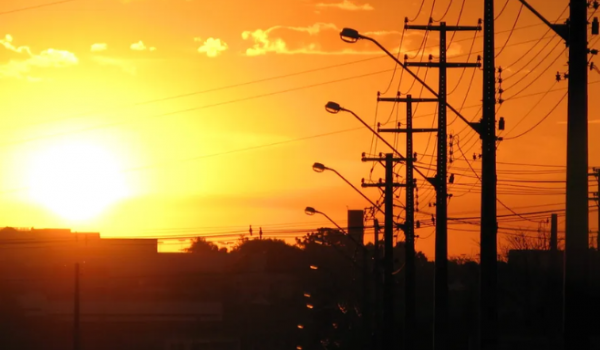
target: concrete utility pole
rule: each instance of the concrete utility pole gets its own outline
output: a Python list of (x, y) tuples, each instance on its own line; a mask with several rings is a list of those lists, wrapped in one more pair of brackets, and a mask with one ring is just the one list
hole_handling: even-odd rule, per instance
[(394, 188), (404, 186), (393, 181), (394, 174), (393, 170), (395, 162), (405, 160), (402, 158), (394, 158), (392, 153), (387, 153), (384, 159), (378, 158), (362, 158), (363, 161), (378, 161), (385, 160), (385, 183), (380, 182), (372, 184), (368, 183), (362, 183), (362, 187), (385, 187), (384, 195), (385, 207), (384, 246), (384, 259), (383, 263), (384, 275), (383, 302), (383, 332), (381, 349), (394, 349), (395, 330), (394, 323), (394, 306), (393, 297), (394, 293), (393, 258), (393, 244), (394, 222), (393, 210), (394, 206)]
[(417, 321), (416, 316), (416, 279), (414, 227), (414, 199), (415, 181), (413, 177), (413, 164), (415, 160), (413, 154), (413, 132), (436, 132), (438, 128), (431, 128), (427, 129), (421, 128), (415, 130), (412, 126), (412, 102), (438, 102), (438, 99), (432, 98), (419, 98), (413, 99), (410, 94), (404, 98), (400, 98), (399, 93), (397, 98), (378, 98), (378, 101), (406, 103), (406, 128), (388, 129), (384, 129), (378, 128), (378, 132), (383, 132), (406, 133), (406, 175), (405, 179), (406, 189), (406, 196), (405, 200), (406, 212), (405, 223), (401, 226), (405, 234), (405, 333), (405, 350), (412, 350), (415, 348), (416, 326)]
[(73, 350), (80, 350), (80, 281), (79, 283), (80, 277), (80, 268), (79, 263), (75, 263), (74, 288), (74, 318), (73, 341)]
[(589, 333), (588, 320), (591, 316), (589, 309), (589, 252), (588, 191), (587, 173), (588, 169), (588, 109), (587, 14), (588, 2), (584, 0), (570, 0), (570, 16), (567, 24), (552, 24), (548, 21), (524, 0), (520, 0), (527, 8), (564, 39), (569, 49), (567, 144), (566, 223), (565, 237), (563, 313), (564, 349), (589, 349)]
[(374, 288), (374, 306), (372, 314), (373, 314), (373, 324), (372, 331), (373, 329), (372, 349), (376, 350), (380, 350), (381, 338), (380, 336), (381, 332), (381, 282), (381, 276), (380, 269), (381, 259), (379, 237), (380, 226), (377, 218), (374, 218), (374, 247), (373, 260), (374, 258), (373, 266)]
[(565, 257), (564, 322), (565, 349), (589, 349), (589, 329), (588, 325), (590, 317), (588, 300), (589, 286), (589, 261), (588, 186), (587, 174), (588, 168), (588, 125), (587, 26), (587, 0), (571, 0), (568, 43), (569, 47), (568, 115), (567, 128), (567, 163)]
[(479, 345), (481, 350), (495, 350), (497, 345), (497, 202), (496, 153), (496, 112), (495, 83), (494, 10), (494, 0), (485, 0), (484, 7), (483, 80), (483, 101), (481, 126), (482, 156), (481, 191), (480, 259), (480, 268)]
[(558, 223), (558, 215), (556, 214), (552, 214), (551, 217), (551, 230), (549, 246), (550, 250), (552, 254), (556, 254), (558, 251), (558, 227), (557, 229)]
[(588, 174), (588, 176), (595, 176), (598, 182), (597, 187), (598, 187), (598, 191), (593, 193), (594, 196), (590, 197), (589, 198), (590, 201), (595, 201), (598, 206), (598, 216), (597, 214), (598, 224), (597, 222), (598, 229), (596, 239), (596, 247), (598, 252), (600, 252), (600, 172), (600, 167), (598, 168), (593, 168), (593, 172)]
[(439, 69), (438, 108), (437, 172), (436, 177), (429, 180), (436, 189), (436, 224), (435, 247), (434, 334), (433, 340), (434, 350), (442, 350), (447, 348), (448, 336), (448, 272), (447, 249), (448, 242), (447, 235), (447, 127), (447, 73), (447, 68), (479, 67), (480, 63), (448, 63), (446, 59), (447, 47), (446, 35), (448, 31), (468, 31), (481, 30), (481, 26), (446, 26), (446, 22), (442, 22), (438, 25), (405, 25), (405, 29), (439, 31), (440, 35), (439, 50), (439, 62), (405, 62), (406, 67), (434, 67)]

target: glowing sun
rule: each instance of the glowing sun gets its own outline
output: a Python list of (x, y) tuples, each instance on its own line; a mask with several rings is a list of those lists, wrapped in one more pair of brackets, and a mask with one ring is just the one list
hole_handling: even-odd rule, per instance
[(79, 221), (93, 218), (102, 212), (106, 207), (127, 195), (127, 190), (123, 176), (114, 157), (101, 148), (92, 145), (80, 143), (64, 144), (45, 150), (34, 157), (30, 174), (30, 194), (33, 199), (66, 219)]

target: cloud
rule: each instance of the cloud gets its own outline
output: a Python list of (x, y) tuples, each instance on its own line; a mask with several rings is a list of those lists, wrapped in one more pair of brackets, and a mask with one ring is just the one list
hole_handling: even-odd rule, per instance
[(91, 51), (94, 52), (98, 52), (107, 50), (107, 44), (105, 43), (94, 43), (91, 47)]
[(95, 56), (91, 59), (102, 66), (114, 66), (120, 69), (124, 72), (131, 75), (136, 75), (137, 71), (136, 67), (131, 63), (125, 60), (119, 59), (103, 56)]
[[(207, 57), (216, 57), (224, 51), (228, 49), (228, 45), (220, 39), (217, 39), (210, 37), (198, 48), (198, 52), (202, 53), (206, 53)], [(194, 41), (202, 42), (202, 39), (198, 38), (194, 38)]]
[[(274, 32), (279, 31), (284, 31), (293, 32), (299, 34), (307, 34), (312, 37), (314, 37), (324, 31), (334, 31), (339, 32), (341, 29), (334, 24), (321, 22), (305, 27), (281, 26), (274, 26), (265, 30), (259, 29), (252, 31), (245, 31), (241, 33), (244, 40), (254, 41), (252, 47), (246, 49), (245, 55), (250, 56), (255, 56), (264, 55), (268, 53), (287, 54), (304, 54), (327, 55), (368, 54), (366, 55), (381, 54), (381, 51), (363, 51), (350, 49), (346, 49), (335, 51), (325, 51), (320, 48), (320, 44), (316, 43), (305, 43), (298, 47), (294, 48), (290, 48), (287, 42), (280, 37), (274, 37)], [(400, 35), (400, 31), (373, 31), (369, 32), (364, 32), (365, 35), (377, 36)]]
[(149, 48), (141, 41), (139, 41), (139, 42), (131, 44), (130, 48), (135, 51), (143, 51), (147, 50), (151, 51), (155, 51), (157, 49), (154, 47), (149, 47)]
[(342, 2), (334, 3), (320, 3), (316, 4), (316, 7), (320, 8), (324, 8), (328, 7), (342, 9), (340, 10), (355, 11), (370, 11), (375, 9), (368, 3), (362, 5), (358, 5), (349, 0), (342, 0)]
[(25, 57), (20, 59), (12, 59), (7, 63), (0, 65), (0, 77), (9, 77), (21, 79), (26, 79), (30, 81), (38, 81), (42, 79), (28, 75), (33, 68), (61, 68), (76, 65), (80, 62), (74, 54), (68, 51), (58, 50), (51, 48), (42, 51), (38, 54), (34, 54), (28, 46), (21, 46), (17, 47), (13, 45), (13, 37), (7, 34), (4, 39), (0, 39), (0, 45), (4, 46), (7, 50), (14, 52)]

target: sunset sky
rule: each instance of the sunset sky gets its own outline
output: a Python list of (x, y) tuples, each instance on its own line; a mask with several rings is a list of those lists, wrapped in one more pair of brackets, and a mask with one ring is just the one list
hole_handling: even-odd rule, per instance
[[(375, 154), (388, 151), (382, 143), (372, 144), (372, 134), (348, 113), (328, 114), (323, 105), (332, 100), (357, 113), (370, 124), (405, 122), (405, 107), (376, 101), (377, 91), (392, 98), (397, 92), (432, 97), (371, 43), (344, 44), (338, 36), (342, 27), (352, 27), (372, 37), (393, 52), (407, 53), (411, 61), (427, 60), (428, 55), (438, 56), (438, 33), (403, 29), (406, 16), (416, 25), (443, 19), (450, 25), (475, 25), (483, 13), (482, 0), (462, 0), (423, 1), (341, 0), (232, 1), (174, 0), (74, 0), (38, 7), (53, 2), (42, 0), (11, 0), (0, 3), (0, 97), (2, 120), (0, 131), (0, 226), (47, 228), (51, 227), (100, 232), (103, 237), (182, 237), (198, 234), (216, 236), (221, 243), (233, 241), (251, 225), (272, 237), (290, 237), (315, 227), (330, 226), (324, 217), (305, 216), (304, 207), (312, 205), (345, 227), (347, 209), (362, 209), (369, 204), (333, 173), (315, 173), (310, 166), (317, 161), (335, 169), (358, 187), (362, 178), (383, 178), (383, 166), (360, 162), (361, 152)], [(498, 198), (516, 213), (549, 212), (501, 218), (500, 237), (517, 227), (534, 236), (553, 209), (559, 214), (560, 231), (564, 230), (564, 182), (566, 161), (566, 79), (556, 82), (555, 73), (566, 73), (568, 56), (563, 42), (516, 0), (496, 1), (496, 65), (503, 68), (503, 103), (497, 115), (507, 120), (498, 149)], [(456, 175), (450, 188), (449, 217), (478, 217), (481, 191), (474, 171), (479, 172), (480, 160), (473, 160), (473, 153), (480, 153), (479, 137), (450, 111), (448, 131), (454, 136), (452, 161), (448, 172)], [(472, 121), (480, 119), (481, 69), (452, 69), (448, 78), (449, 103)], [(599, 71), (590, 70), (589, 165), (600, 166)], [(434, 238), (429, 203), (435, 201), (431, 187), (418, 178), (421, 227), (416, 247), (432, 258)], [(449, 255), (478, 254), (479, 226), (450, 223)], [(482, 33), (462, 32), (455, 35), (449, 50), (449, 62), (475, 62), (481, 50)], [(435, 134), (414, 137), (421, 169), (435, 168)], [(567, 0), (530, 0), (531, 4), (551, 21), (568, 18)], [(418, 106), (414, 121), (416, 128), (436, 125), (434, 104)], [(437, 90), (437, 70), (420, 69), (418, 75)], [(383, 134), (403, 152), (405, 137)], [(590, 35), (590, 47), (600, 49), (599, 37)], [(374, 200), (380, 199), (377, 189), (362, 190)], [(591, 212), (590, 229), (597, 230), (596, 212)], [(498, 215), (512, 214), (498, 203)], [(163, 243), (166, 251), (182, 244)], [(405, 170), (399, 165), (396, 170), (402, 176)]]

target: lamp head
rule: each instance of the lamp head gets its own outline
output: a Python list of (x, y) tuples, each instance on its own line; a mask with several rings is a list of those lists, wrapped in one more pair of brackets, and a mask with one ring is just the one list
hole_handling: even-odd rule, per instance
[(338, 113), (342, 108), (338, 103), (332, 102), (331, 101), (326, 104), (325, 108), (327, 112), (334, 114)]
[(310, 216), (315, 214), (317, 211), (312, 207), (306, 207), (305, 210), (305, 214)]
[(344, 41), (349, 43), (353, 43), (357, 42), (360, 38), (360, 36), (357, 30), (349, 28), (343, 28), (343, 29), (340, 33), (340, 39)]
[(326, 170), (326, 167), (321, 163), (316, 162), (316, 163), (313, 164), (313, 170), (316, 172), (320, 173)]

